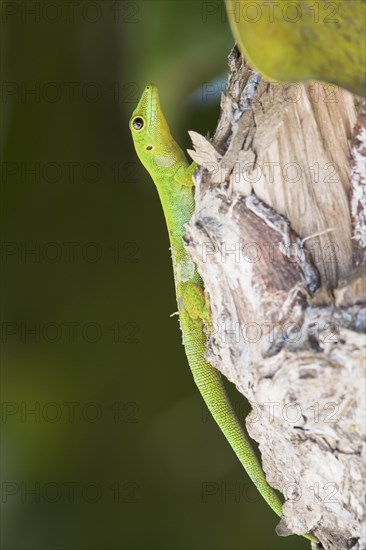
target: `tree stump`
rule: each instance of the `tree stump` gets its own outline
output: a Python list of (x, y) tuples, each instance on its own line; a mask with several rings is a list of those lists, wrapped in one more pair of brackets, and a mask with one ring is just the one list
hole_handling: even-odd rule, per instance
[(191, 131), (194, 150), (189, 153), (199, 165), (195, 173), (195, 213), (186, 228), (186, 247), (199, 268), (212, 312), (212, 326), (208, 327), (206, 357), (249, 401), (253, 409), (246, 419), (246, 427), (251, 437), (259, 443), (263, 466), (268, 482), (284, 495), (283, 516), (277, 528), (278, 535), (314, 533), (320, 542), (317, 548), (362, 550), (366, 547), (364, 528), (365, 518), (365, 327), (366, 278), (364, 269), (366, 241), (365, 133), (366, 101), (332, 85), (313, 82), (302, 84), (265, 83), (248, 65), (235, 47), (229, 57), (230, 74), (227, 89), (222, 97), (220, 119), (212, 141)]

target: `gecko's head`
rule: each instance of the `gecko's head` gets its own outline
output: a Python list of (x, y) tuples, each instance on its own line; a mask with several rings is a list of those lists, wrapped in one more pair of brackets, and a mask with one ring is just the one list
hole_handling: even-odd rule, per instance
[(150, 173), (152, 169), (161, 168), (169, 168), (175, 161), (171, 151), (177, 147), (172, 137), (167, 123), (160, 106), (159, 96), (156, 86), (150, 82), (145, 88), (137, 106), (132, 115), (129, 125), (132, 135), (136, 151), (140, 159)]
[(143, 148), (147, 152), (153, 150), (153, 147), (159, 145), (159, 136), (163, 133), (165, 129), (169, 131), (165, 119), (161, 110), (158, 92), (156, 86), (150, 82), (145, 88), (137, 106), (132, 115), (130, 122), (130, 128), (136, 149), (140, 152)]

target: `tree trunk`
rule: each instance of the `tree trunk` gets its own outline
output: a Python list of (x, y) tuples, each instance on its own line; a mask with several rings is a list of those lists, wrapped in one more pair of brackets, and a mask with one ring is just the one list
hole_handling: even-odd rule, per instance
[(365, 496), (363, 480), (365, 476), (365, 310), (366, 294), (364, 269), (366, 237), (365, 232), (365, 101), (333, 85), (314, 82), (303, 84), (271, 84), (260, 79), (234, 48), (229, 57), (230, 73), (227, 90), (222, 99), (220, 120), (211, 142), (191, 131), (194, 148), (189, 154), (200, 164), (195, 173), (196, 193), (196, 211), (186, 230), (187, 249), (199, 267), (211, 307), (213, 323), (208, 330), (207, 358), (249, 401), (253, 408), (246, 420), (247, 431), (259, 444), (263, 467), (269, 483), (285, 496), (283, 516), (277, 528), (279, 535), (314, 533), (325, 549), (365, 549)]

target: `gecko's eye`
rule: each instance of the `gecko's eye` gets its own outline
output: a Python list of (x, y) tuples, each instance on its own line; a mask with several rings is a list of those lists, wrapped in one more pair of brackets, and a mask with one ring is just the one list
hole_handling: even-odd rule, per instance
[(132, 124), (133, 128), (138, 131), (142, 130), (144, 127), (145, 123), (144, 119), (140, 117), (136, 117), (133, 121)]

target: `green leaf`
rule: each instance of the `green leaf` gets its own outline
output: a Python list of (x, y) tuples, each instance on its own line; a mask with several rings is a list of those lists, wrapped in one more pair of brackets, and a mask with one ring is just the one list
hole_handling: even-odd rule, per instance
[(334, 83), (359, 95), (365, 95), (365, 12), (366, 4), (365, 0), (344, 0), (340, 1), (318, 0), (226, 0), (226, 7), (232, 31), (241, 50), (250, 63), (268, 80), (281, 81), (317, 80)]

